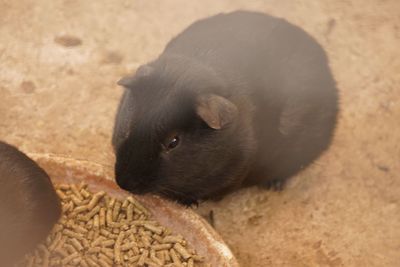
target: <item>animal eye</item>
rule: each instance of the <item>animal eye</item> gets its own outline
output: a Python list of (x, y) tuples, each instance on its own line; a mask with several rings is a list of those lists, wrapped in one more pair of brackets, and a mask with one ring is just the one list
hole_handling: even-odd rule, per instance
[(170, 150), (176, 148), (179, 144), (180, 140), (179, 136), (174, 136), (170, 138), (169, 138), (166, 143), (165, 146), (167, 150)]

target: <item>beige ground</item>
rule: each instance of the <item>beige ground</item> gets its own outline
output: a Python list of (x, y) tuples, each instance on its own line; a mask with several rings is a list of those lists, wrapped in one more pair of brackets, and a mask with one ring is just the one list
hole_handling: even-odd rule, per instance
[[(215, 13), (243, 8), (257, 10), (283, 17), (303, 27), (320, 41), (330, 55), (332, 68), (341, 91), (341, 116), (333, 146), (316, 164), (292, 180), (287, 189), (281, 193), (273, 193), (255, 189), (248, 189), (228, 197), (220, 203), (202, 205), (201, 214), (212, 208), (215, 212), (216, 228), (232, 248), (243, 266), (400, 266), (400, 2), (396, 0), (344, 0), (338, 1), (292, 0), (247, 1), (243, 0), (201, 1), (176, 0), (172, 1), (87, 0), (0, 0), (0, 139), (19, 145), (26, 152), (50, 152), (98, 162), (111, 166), (113, 162), (110, 139), (114, 113), (121, 91), (114, 83), (120, 76), (159, 54), (166, 42), (192, 21)], [(81, 40), (67, 39), (62, 35), (70, 35)]]

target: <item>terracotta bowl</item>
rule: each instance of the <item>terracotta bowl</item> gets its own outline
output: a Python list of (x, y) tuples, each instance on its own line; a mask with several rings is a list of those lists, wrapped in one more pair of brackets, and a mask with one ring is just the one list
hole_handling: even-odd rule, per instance
[[(214, 267), (235, 267), (239, 266), (231, 251), (221, 238), (206, 221), (190, 209), (182, 206), (178, 204), (153, 195), (138, 196), (134, 196), (152, 213), (154, 218), (164, 226), (169, 228), (174, 232), (183, 236), (199, 255), (205, 257), (205, 262)], [(103, 190), (116, 197), (125, 197), (130, 194), (125, 191), (121, 190), (111, 179), (105, 167), (95, 163), (63, 157), (47, 154), (29, 154), (50, 176), (55, 183), (59, 182), (78, 183), (84, 180), (92, 191), (98, 191)]]

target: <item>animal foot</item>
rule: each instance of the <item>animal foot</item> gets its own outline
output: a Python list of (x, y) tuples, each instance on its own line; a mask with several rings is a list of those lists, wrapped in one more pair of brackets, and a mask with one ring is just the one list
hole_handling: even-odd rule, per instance
[(264, 182), (261, 186), (269, 190), (278, 191), (282, 191), (284, 189), (286, 182), (286, 180), (282, 179), (272, 179), (274, 180), (269, 180)]

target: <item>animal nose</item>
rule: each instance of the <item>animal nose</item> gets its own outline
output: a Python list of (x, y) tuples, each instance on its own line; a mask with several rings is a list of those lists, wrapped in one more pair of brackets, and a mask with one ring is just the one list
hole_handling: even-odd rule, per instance
[(118, 186), (121, 188), (134, 194), (144, 194), (149, 192), (149, 190), (145, 184), (138, 182), (134, 180), (117, 178), (116, 181)]

